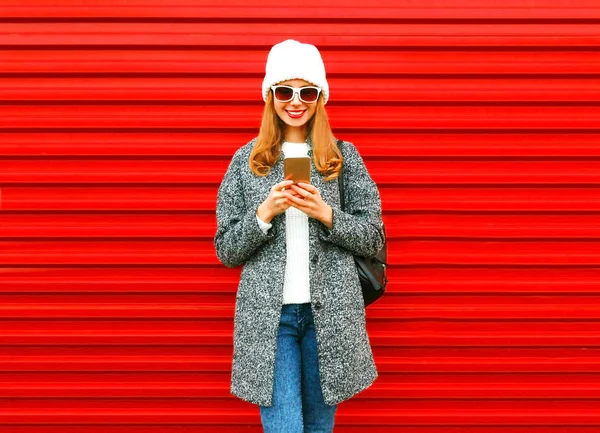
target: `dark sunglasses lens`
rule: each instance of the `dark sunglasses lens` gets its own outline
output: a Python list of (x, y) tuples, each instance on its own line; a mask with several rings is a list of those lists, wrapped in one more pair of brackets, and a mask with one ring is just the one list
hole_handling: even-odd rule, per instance
[(293, 90), (291, 88), (285, 87), (280, 86), (275, 88), (275, 98), (278, 100), (286, 101), (291, 99), (293, 94)]
[(314, 88), (303, 88), (300, 93), (301, 97), (301, 99), (307, 102), (313, 102), (317, 100), (318, 96), (318, 90)]

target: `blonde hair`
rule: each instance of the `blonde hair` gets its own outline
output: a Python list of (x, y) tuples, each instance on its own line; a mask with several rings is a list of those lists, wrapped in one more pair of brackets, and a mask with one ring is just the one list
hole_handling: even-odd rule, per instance
[[(315, 114), (307, 123), (307, 134), (310, 138), (313, 148), (313, 159), (316, 169), (325, 176), (325, 182), (339, 177), (342, 167), (342, 155), (338, 148), (329, 123), (327, 114), (325, 110), (322, 93), (318, 99)], [(284, 140), (285, 123), (279, 117), (274, 109), (272, 92), (268, 93), (258, 137), (249, 158), (250, 170), (259, 176), (266, 176), (270, 171), (272, 166), (279, 160), (281, 152), (281, 144)]]

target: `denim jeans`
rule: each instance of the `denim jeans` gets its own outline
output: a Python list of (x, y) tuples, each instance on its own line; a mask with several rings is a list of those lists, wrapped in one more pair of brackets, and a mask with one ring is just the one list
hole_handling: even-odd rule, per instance
[(338, 405), (331, 406), (324, 403), (320, 382), (316, 336), (313, 317), (310, 303), (302, 304), (283, 304), (277, 338), (273, 396), (273, 405), (269, 407), (259, 406), (262, 424), (265, 433), (314, 433), (318, 432), (329, 433), (333, 431), (334, 417)]

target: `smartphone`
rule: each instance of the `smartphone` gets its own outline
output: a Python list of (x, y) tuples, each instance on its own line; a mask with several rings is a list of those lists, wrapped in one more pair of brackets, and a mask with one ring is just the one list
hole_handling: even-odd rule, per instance
[(284, 176), (285, 180), (292, 180), (296, 183), (301, 182), (310, 183), (310, 156), (305, 156), (303, 157), (289, 157), (284, 159)]

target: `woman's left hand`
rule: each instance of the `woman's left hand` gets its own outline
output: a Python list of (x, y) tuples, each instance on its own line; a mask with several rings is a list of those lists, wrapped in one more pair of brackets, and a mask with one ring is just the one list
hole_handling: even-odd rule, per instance
[(332, 220), (333, 212), (331, 206), (324, 202), (318, 189), (312, 185), (300, 182), (290, 186), (301, 197), (291, 196), (288, 199), (292, 206), (300, 210), (309, 216), (318, 220), (330, 229), (332, 228)]

